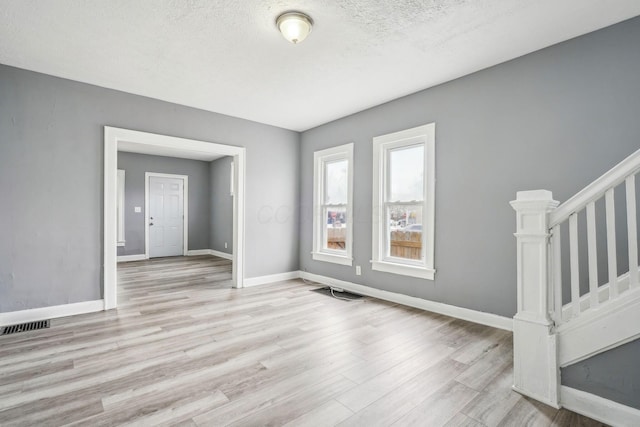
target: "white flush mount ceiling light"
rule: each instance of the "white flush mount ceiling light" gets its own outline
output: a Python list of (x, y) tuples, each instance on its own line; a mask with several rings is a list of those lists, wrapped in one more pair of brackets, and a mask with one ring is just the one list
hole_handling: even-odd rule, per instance
[(308, 35), (312, 29), (313, 22), (309, 16), (300, 12), (286, 12), (278, 17), (276, 21), (276, 25), (284, 37), (286, 39), (292, 43), (296, 44), (302, 42)]

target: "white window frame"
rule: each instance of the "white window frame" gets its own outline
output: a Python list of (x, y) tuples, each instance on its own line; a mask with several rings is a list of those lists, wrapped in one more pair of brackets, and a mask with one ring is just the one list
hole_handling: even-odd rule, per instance
[(119, 169), (117, 171), (117, 246), (121, 247), (125, 246), (126, 241), (125, 240), (125, 170)]
[[(434, 237), (435, 197), (435, 122), (425, 125), (373, 138), (373, 175), (372, 262), (373, 270), (433, 280), (435, 275), (434, 260), (435, 241)], [(387, 201), (387, 187), (389, 183), (388, 158), (390, 150), (417, 145), (424, 144), (424, 193), (422, 205), (423, 215), (422, 243), (424, 250), (424, 260), (406, 260), (396, 257), (392, 257), (387, 253), (388, 226), (386, 206), (394, 201)]]
[[(312, 258), (316, 260), (350, 266), (353, 265), (352, 249), (353, 233), (353, 143), (342, 145), (314, 152), (314, 188), (313, 245)], [(347, 205), (324, 205), (325, 183), (325, 164), (334, 161), (347, 160), (348, 164), (347, 187)], [(345, 251), (341, 251), (324, 248), (323, 234), (323, 226), (326, 230), (327, 221), (323, 213), (326, 206), (346, 207), (346, 225), (347, 229), (345, 245)]]

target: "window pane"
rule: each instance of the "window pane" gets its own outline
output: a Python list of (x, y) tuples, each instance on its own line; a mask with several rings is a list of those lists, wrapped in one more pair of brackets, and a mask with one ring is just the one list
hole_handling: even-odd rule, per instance
[(323, 241), (323, 247), (326, 249), (346, 251), (347, 224), (346, 207), (335, 207), (333, 208), (324, 208), (324, 213), (325, 223)]
[(404, 205), (402, 206), (392, 206), (387, 209), (388, 226), (387, 231), (387, 249), (389, 256), (411, 260), (419, 260), (423, 259), (424, 253), (422, 242), (422, 230), (423, 218), (422, 205)]
[(417, 145), (389, 151), (389, 190), (388, 201), (421, 201), (424, 197), (424, 145)]
[(348, 184), (347, 185), (348, 171), (348, 159), (325, 163), (325, 204), (346, 204), (347, 200)]

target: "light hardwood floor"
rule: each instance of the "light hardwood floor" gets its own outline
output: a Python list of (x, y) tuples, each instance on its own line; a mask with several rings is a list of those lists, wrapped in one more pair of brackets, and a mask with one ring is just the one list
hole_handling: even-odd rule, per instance
[(320, 286), (295, 280), (239, 290), (230, 288), (231, 268), (230, 261), (202, 255), (119, 264), (119, 309), (112, 311), (52, 320), (50, 329), (0, 337), (0, 425), (83, 426), (142, 425), (220, 426), (224, 425), (353, 426), (579, 426), (602, 425), (566, 410), (557, 411), (510, 391), (512, 371), (512, 336), (507, 332), (369, 298), (347, 302), (309, 291)]

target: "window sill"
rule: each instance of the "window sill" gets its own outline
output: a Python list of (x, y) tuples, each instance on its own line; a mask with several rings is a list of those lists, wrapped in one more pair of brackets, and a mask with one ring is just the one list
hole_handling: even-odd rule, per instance
[(125, 245), (125, 241), (118, 241), (117, 243), (117, 247), (124, 247)]
[(408, 265), (383, 261), (372, 261), (372, 270), (414, 277), (430, 280), (434, 280), (435, 272), (436, 270), (418, 266)]
[(314, 260), (334, 263), (342, 265), (352, 266), (353, 262), (353, 258), (348, 256), (344, 256), (338, 255), (319, 252), (312, 252), (312, 257)]

